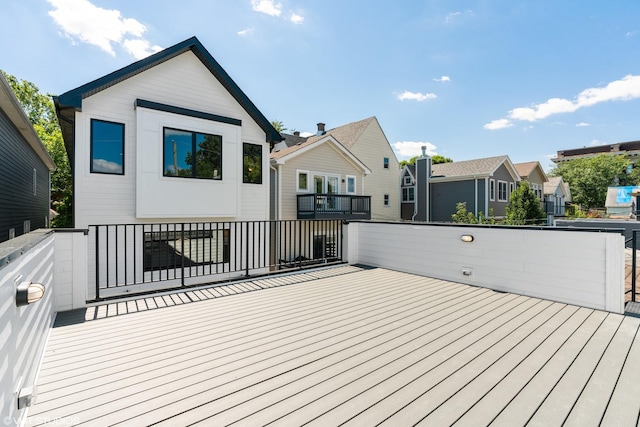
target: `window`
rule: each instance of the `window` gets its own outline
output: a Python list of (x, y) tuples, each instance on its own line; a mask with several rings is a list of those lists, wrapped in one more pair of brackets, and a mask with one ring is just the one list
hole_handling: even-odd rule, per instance
[(491, 201), (494, 201), (495, 199), (495, 180), (493, 179), (491, 179), (489, 185), (489, 197)]
[(124, 124), (104, 121), (95, 119), (91, 119), (90, 140), (90, 153), (91, 157), (90, 170), (91, 173), (96, 173), (124, 175)]
[(509, 194), (513, 193), (513, 192), (515, 188), (515, 183), (511, 182), (509, 184)]
[(297, 191), (301, 191), (306, 192), (308, 191), (308, 186), (309, 182), (308, 178), (309, 176), (309, 172), (305, 171), (297, 171)]
[(261, 170), (262, 162), (262, 146), (254, 144), (244, 143), (243, 146), (243, 182), (245, 183), (262, 184), (262, 174)]
[(389, 196), (390, 195), (386, 194), (384, 196), (384, 206), (390, 206), (390, 201)]
[[(175, 230), (144, 232), (144, 248), (143, 267), (144, 271), (148, 271), (200, 266), (223, 263), (229, 263), (230, 257), (230, 229), (214, 229), (184, 230)], [(213, 272), (217, 272), (216, 267)]]
[(409, 175), (405, 175), (403, 179), (403, 183), (405, 186), (409, 186), (413, 184), (412, 183), (411, 176)]
[(402, 189), (402, 201), (405, 202), (413, 202), (414, 200), (414, 187), (408, 187)]
[(498, 181), (498, 201), (506, 202), (508, 198), (507, 197), (507, 182), (503, 181)]
[(164, 128), (164, 176), (222, 180), (222, 137), (218, 135), (213, 135), (168, 128)]
[(383, 161), (383, 165), (385, 169), (388, 169), (389, 167), (389, 159), (388, 157), (384, 157)]
[(349, 194), (355, 194), (356, 192), (356, 178), (355, 176), (347, 175), (346, 178), (346, 193)]

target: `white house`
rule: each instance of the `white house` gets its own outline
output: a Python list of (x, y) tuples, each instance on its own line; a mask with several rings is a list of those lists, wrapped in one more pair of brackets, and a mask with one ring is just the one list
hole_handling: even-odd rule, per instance
[(74, 197), (73, 204), (75, 228), (84, 228), (91, 224), (133, 223), (167, 221), (255, 220), (268, 218), (269, 202), (269, 146), (281, 138), (264, 116), (196, 38), (193, 37), (153, 55), (54, 98), (73, 172)]

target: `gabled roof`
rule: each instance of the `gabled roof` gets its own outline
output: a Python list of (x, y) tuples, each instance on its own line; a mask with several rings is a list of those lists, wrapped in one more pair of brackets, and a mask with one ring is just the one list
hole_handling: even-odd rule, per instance
[(472, 177), (470, 176), (485, 177), (492, 176), (501, 165), (505, 164), (510, 172), (516, 180), (519, 176), (515, 168), (507, 155), (493, 157), (471, 160), (445, 163), (435, 164), (432, 165), (432, 178), (445, 177), (449, 178), (458, 177)]
[(281, 137), (266, 118), (219, 64), (204, 47), (196, 37), (192, 37), (184, 41), (150, 56), (58, 96), (54, 100), (68, 153), (71, 153), (71, 144), (73, 133), (73, 123), (75, 116), (75, 111), (81, 111), (83, 99), (108, 88), (188, 51), (192, 51), (203, 64), (216, 78), (251, 117), (264, 130), (267, 142), (280, 141)]
[(21, 135), (50, 171), (54, 171), (57, 167), (37, 134), (21, 105), (3, 74), (0, 71), (0, 110), (3, 111)]
[(294, 146), (290, 147), (271, 153), (270, 156), (271, 163), (276, 164), (283, 164), (287, 161), (315, 148), (326, 143), (332, 145), (336, 150), (340, 154), (349, 160), (353, 164), (362, 169), (363, 173), (370, 174), (371, 170), (331, 135), (325, 135), (319, 138), (309, 139)]
[(543, 194), (548, 195), (555, 194), (558, 188), (560, 187), (564, 195), (567, 196), (568, 185), (565, 185), (561, 176), (556, 177), (552, 177), (548, 178), (548, 181), (544, 183)]
[(348, 149), (352, 147), (372, 121), (378, 121), (374, 116), (362, 120), (350, 123), (328, 130), (322, 135), (317, 135), (309, 137), (308, 140), (313, 141), (319, 140), (325, 135), (330, 135), (337, 139), (342, 145)]
[(513, 164), (516, 170), (521, 179), (526, 179), (538, 168), (540, 173), (546, 182), (548, 179), (544, 171), (538, 161), (533, 161), (531, 162), (519, 163)]

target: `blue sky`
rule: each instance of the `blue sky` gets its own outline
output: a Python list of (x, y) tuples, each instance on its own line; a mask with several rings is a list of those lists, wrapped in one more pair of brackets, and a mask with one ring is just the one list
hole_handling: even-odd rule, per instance
[(317, 122), (325, 122), (328, 129), (375, 115), (400, 160), (420, 154), (420, 146), (427, 145), (430, 153), (462, 160), (506, 154), (516, 163), (538, 160), (547, 171), (553, 164), (549, 159), (559, 150), (640, 139), (640, 2), (636, 0), (532, 0), (424, 1), (340, 0), (197, 0), (0, 0), (3, 21), (0, 27), (0, 69), (36, 84), (42, 92), (60, 94), (125, 66), (161, 48), (167, 47), (195, 35), (269, 120), (281, 120), (288, 129), (315, 133)]

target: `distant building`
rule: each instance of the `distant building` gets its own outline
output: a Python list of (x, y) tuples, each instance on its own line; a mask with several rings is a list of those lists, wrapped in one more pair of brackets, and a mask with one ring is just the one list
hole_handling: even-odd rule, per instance
[(585, 158), (594, 157), (602, 154), (623, 155), (630, 160), (635, 161), (640, 159), (640, 141), (631, 141), (629, 142), (625, 142), (606, 145), (598, 145), (587, 147), (558, 151), (556, 157), (551, 159), (555, 163), (559, 163), (579, 158)]

